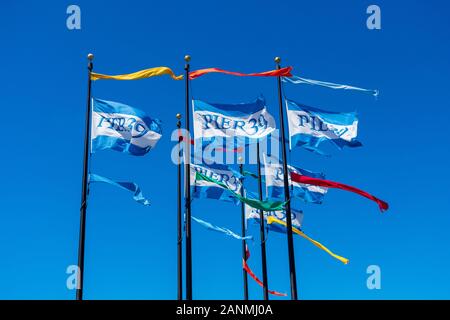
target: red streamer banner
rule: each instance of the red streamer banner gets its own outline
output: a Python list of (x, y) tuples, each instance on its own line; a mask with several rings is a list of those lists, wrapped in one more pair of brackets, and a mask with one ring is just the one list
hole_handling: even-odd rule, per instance
[[(265, 287), (264, 286), (261, 280), (259, 280), (257, 276), (253, 273), (249, 266), (248, 267), (247, 260), (249, 259), (250, 255), (250, 253), (247, 246), (246, 247), (246, 259), (243, 259), (243, 267), (244, 269), (256, 283), (257, 282), (261, 287)], [(269, 293), (276, 296), (287, 296), (287, 294), (278, 292), (276, 291), (268, 290), (268, 294)]]
[(292, 77), (291, 71), (294, 68), (290, 67), (286, 67), (280, 69), (267, 71), (258, 73), (247, 73), (249, 74), (244, 73), (228, 71), (222, 69), (216, 68), (209, 68), (196, 70), (189, 73), (189, 79), (192, 80), (209, 73), (220, 73), (232, 75), (237, 76), (242, 76), (265, 77), (276, 77), (281, 76), (288, 77)]
[(322, 179), (314, 178), (292, 172), (291, 173), (291, 179), (295, 182), (313, 185), (330, 188), (335, 188), (344, 190), (352, 192), (358, 194), (371, 200), (377, 203), (381, 212), (383, 212), (389, 208), (388, 203), (384, 201), (379, 199), (372, 195), (364, 191), (354, 187), (340, 183), (332, 181)]

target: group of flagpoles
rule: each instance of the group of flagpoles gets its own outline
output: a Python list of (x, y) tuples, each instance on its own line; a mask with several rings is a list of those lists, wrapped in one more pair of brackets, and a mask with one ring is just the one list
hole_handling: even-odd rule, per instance
[(90, 130), (91, 106), (91, 75), (93, 68), (93, 54), (88, 54), (88, 84), (87, 101), (85, 131), (84, 151), (83, 162), (82, 190), (81, 195), (80, 220), (79, 242), (78, 253), (77, 287), (76, 292), (76, 300), (82, 300), (83, 298), (84, 263), (85, 247), (85, 236), (86, 220), (87, 198), (88, 188), (89, 160)]
[[(88, 54), (88, 86), (85, 133), (83, 167), (82, 190), (80, 213), (80, 226), (78, 256), (78, 270), (76, 300), (83, 300), (84, 259), (85, 251), (85, 236), (88, 183), (90, 132), (91, 104), (91, 75), (93, 68), (93, 54)], [(286, 207), (286, 218), (289, 262), (291, 295), (291, 300), (297, 300), (297, 290), (291, 213), (289, 183), (288, 177), (283, 108), (281, 76), (277, 76), (279, 101), (279, 111), (281, 135), (283, 170), (284, 168), (284, 184)], [(190, 176), (190, 136), (184, 139), (186, 144), (184, 157), (185, 161), (185, 244), (186, 264), (185, 268), (186, 286), (186, 300), (192, 300), (192, 254)], [(183, 295), (182, 284), (182, 227), (181, 192), (181, 162), (178, 166), (178, 185), (177, 198), (178, 202), (177, 219), (177, 288), (177, 296), (180, 301)], [(260, 210), (261, 249), (263, 276), (264, 300), (268, 300), (268, 287), (265, 242), (264, 212)], [(185, 128), (188, 135), (190, 128), (190, 101), (189, 86), (190, 56), (185, 55)], [(258, 183), (260, 200), (262, 200), (262, 184), (259, 151), (259, 141), (257, 145)], [(247, 274), (244, 269), (244, 298), (248, 300), (248, 291)], [(244, 204), (242, 204), (242, 235), (245, 236), (245, 213)], [(246, 260), (246, 243), (243, 239), (242, 248), (243, 259)], [(277, 69), (281, 69), (280, 63), (281, 59), (277, 56), (275, 60)], [(180, 120), (181, 115), (177, 113), (177, 127), (180, 128), (181, 124)], [(242, 163), (240, 167), (242, 173)]]

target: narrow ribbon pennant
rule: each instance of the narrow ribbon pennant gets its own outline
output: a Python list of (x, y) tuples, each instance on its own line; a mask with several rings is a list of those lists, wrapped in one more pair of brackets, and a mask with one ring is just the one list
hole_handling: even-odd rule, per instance
[(191, 216), (192, 219), (204, 227), (210, 230), (219, 232), (239, 240), (252, 240), (254, 236), (247, 236), (243, 237), (226, 228), (216, 226), (206, 221), (200, 219), (193, 216)]
[(105, 177), (95, 174), (89, 174), (89, 183), (96, 182), (100, 182), (109, 184), (129, 191), (134, 193), (133, 198), (136, 202), (140, 203), (146, 206), (150, 206), (150, 201), (145, 198), (142, 193), (139, 186), (136, 183), (132, 182), (121, 182), (115, 181)]
[[(255, 179), (258, 179), (259, 178), (257, 174), (249, 171), (243, 170), (243, 172), (242, 172), (244, 176), (249, 176)], [(265, 182), (265, 179), (263, 178), (262, 177), (262, 182), (266, 183)]]
[(292, 76), (291, 72), (293, 68), (291, 67), (287, 67), (279, 69), (267, 71), (258, 73), (244, 73), (228, 71), (222, 69), (216, 68), (209, 68), (193, 71), (189, 73), (189, 79), (192, 80), (209, 73), (220, 73), (232, 75), (237, 76), (243, 76), (266, 77), (274, 77), (279, 76), (286, 77), (290, 77)]
[[(264, 288), (264, 284), (263, 283), (253, 272), (250, 268), (247, 263), (247, 261), (250, 257), (250, 253), (247, 246), (246, 247), (246, 257), (247, 258), (243, 259), (243, 269), (249, 274), (252, 279), (262, 287)], [(268, 290), (268, 294), (269, 293), (276, 296), (287, 296), (287, 294), (271, 290)]]
[(117, 75), (108, 75), (96, 73), (91, 73), (91, 80), (97, 80), (101, 79), (112, 80), (135, 80), (153, 77), (156, 76), (167, 75), (171, 76), (175, 80), (182, 80), (184, 75), (176, 76), (170, 68), (166, 67), (156, 67), (139, 71), (133, 73)]
[(246, 198), (235, 192), (229, 189), (225, 184), (214, 179), (206, 176), (200, 173), (201, 172), (196, 172), (196, 176), (195, 179), (199, 181), (205, 181), (209, 182), (214, 183), (227, 190), (235, 197), (244, 203), (254, 208), (259, 209), (263, 211), (275, 211), (284, 210), (284, 205), (285, 207), (286, 202), (278, 201), (268, 201), (270, 200), (263, 201), (255, 199)]
[[(309, 237), (300, 230), (294, 227), (292, 227), (292, 231), (297, 234), (309, 241), (322, 250), (326, 252), (333, 257), (338, 260), (344, 263), (344, 264), (348, 264), (349, 262), (350, 261), (346, 258), (340, 256), (332, 252), (326, 247), (317, 241)], [(278, 219), (272, 216), (268, 216), (267, 219), (267, 223), (270, 224), (274, 223), (287, 227), (287, 226), (286, 222)]]
[(333, 181), (315, 178), (297, 174), (291, 171), (291, 177), (292, 181), (324, 187), (329, 188), (335, 188), (344, 190), (352, 192), (358, 194), (371, 200), (377, 203), (381, 212), (383, 212), (389, 208), (388, 203), (384, 201), (379, 199), (372, 195), (364, 191), (354, 187)]
[(351, 90), (364, 92), (369, 93), (376, 97), (380, 94), (378, 90), (368, 89), (361, 88), (348, 85), (337, 84), (329, 82), (314, 80), (303, 78), (297, 76), (293, 76), (291, 77), (283, 77), (282, 80), (284, 82), (289, 82), (295, 84), (304, 84), (320, 86), (335, 89)]

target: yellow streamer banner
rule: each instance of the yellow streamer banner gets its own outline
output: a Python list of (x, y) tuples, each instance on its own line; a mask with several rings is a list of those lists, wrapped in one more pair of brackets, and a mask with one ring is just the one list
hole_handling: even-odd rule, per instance
[(143, 70), (128, 74), (116, 75), (108, 75), (96, 73), (91, 73), (91, 80), (107, 79), (111, 80), (135, 80), (147, 78), (164, 75), (169, 75), (175, 80), (183, 80), (183, 75), (176, 76), (170, 68), (166, 67), (156, 67), (152, 68)]
[[(349, 260), (345, 258), (335, 254), (323, 245), (317, 241), (309, 237), (301, 231), (298, 229), (294, 227), (292, 227), (292, 231), (297, 234), (309, 241), (319, 248), (323, 250), (336, 259), (344, 263), (344, 264), (348, 264)], [(268, 224), (275, 223), (282, 225), (286, 227), (286, 222), (283, 221), (276, 218), (272, 216), (268, 216), (267, 218), (267, 222)]]

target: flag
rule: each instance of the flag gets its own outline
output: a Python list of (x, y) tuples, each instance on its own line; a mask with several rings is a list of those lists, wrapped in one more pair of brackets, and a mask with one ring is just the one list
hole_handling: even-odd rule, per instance
[(243, 76), (266, 77), (275, 77), (279, 76), (290, 77), (291, 75), (292, 67), (287, 67), (279, 69), (273, 70), (257, 73), (244, 73), (228, 71), (222, 69), (216, 68), (209, 68), (193, 71), (189, 73), (189, 79), (193, 80), (203, 75), (210, 73), (220, 73), (232, 75), (237, 76)]
[[(192, 164), (190, 166), (191, 173), (190, 178), (191, 189), (193, 190), (192, 195), (195, 198), (206, 198), (232, 202), (239, 205), (239, 200), (231, 193), (228, 191), (230, 190), (235, 193), (240, 193), (242, 186), (241, 179), (240, 181), (241, 175), (237, 172), (229, 168), (228, 166), (219, 164), (213, 164), (209, 166)], [(196, 179), (196, 173), (199, 172), (206, 176), (214, 179), (224, 184), (223, 186), (210, 181)]]
[(105, 183), (124, 189), (129, 191), (133, 193), (133, 199), (137, 202), (142, 204), (146, 206), (150, 206), (150, 201), (145, 198), (142, 193), (139, 186), (136, 183), (132, 182), (121, 182), (110, 179), (96, 174), (89, 174), (89, 183), (94, 183), (96, 182)]
[[(292, 231), (296, 234), (302, 237), (307, 240), (313, 244), (317, 247), (329, 254), (329, 255), (345, 264), (346, 264), (350, 263), (348, 259), (338, 255), (334, 253), (322, 244), (306, 235), (304, 232), (297, 228), (293, 226)], [(268, 225), (277, 224), (284, 227), (285, 228), (287, 228), (287, 224), (285, 221), (275, 218), (277, 217), (272, 216), (268, 216), (267, 219), (267, 223)]]
[(300, 104), (290, 100), (286, 100), (289, 135), (289, 141), (291, 150), (295, 146), (301, 146), (311, 151), (319, 153), (324, 153), (318, 148), (323, 141), (330, 141), (341, 150), (344, 146), (355, 147), (361, 146), (361, 143), (355, 140), (357, 136), (358, 119), (355, 112), (342, 113), (326, 111)]
[[(273, 156), (269, 157), (264, 154), (263, 156), (266, 193), (270, 199), (284, 198), (284, 172), (283, 165), (279, 162), (277, 158)], [(322, 187), (295, 182), (289, 176), (289, 184), (292, 196), (296, 197), (308, 203), (312, 203), (321, 204), (328, 189)], [(313, 172), (290, 165), (287, 165), (288, 169), (291, 173), (294, 172), (300, 175), (302, 175), (319, 178), (324, 178), (324, 174)]]
[(150, 118), (144, 112), (121, 103), (97, 99), (92, 99), (93, 110), (92, 115), (91, 140), (91, 146), (92, 152), (105, 149), (111, 149), (133, 155), (140, 156), (144, 155), (153, 148), (161, 137), (162, 131), (159, 120)]
[(226, 228), (220, 227), (212, 224), (206, 221), (200, 219), (193, 216), (191, 216), (192, 219), (204, 227), (210, 230), (219, 232), (236, 239), (241, 240), (252, 240), (254, 236), (247, 236), (243, 237)]
[(315, 80), (308, 79), (299, 77), (300, 76), (292, 76), (290, 77), (282, 77), (282, 81), (284, 82), (288, 82), (294, 84), (305, 84), (325, 87), (333, 89), (337, 89), (350, 90), (359, 91), (372, 94), (372, 95), (376, 97), (380, 94), (378, 90), (368, 89), (361, 88), (348, 85), (336, 84), (334, 83)]
[(233, 138), (245, 137), (253, 139), (263, 138), (275, 130), (275, 119), (266, 111), (265, 101), (263, 97), (259, 97), (254, 102), (234, 104), (225, 104), (209, 103), (198, 100), (193, 100), (194, 140), (201, 139), (218, 137)]
[(204, 181), (216, 184), (226, 190), (232, 195), (244, 203), (254, 208), (265, 211), (274, 211), (283, 210), (286, 203), (281, 201), (263, 201), (242, 196), (228, 188), (226, 184), (215, 179), (210, 177), (208, 177), (201, 173), (197, 171), (195, 178), (195, 183), (204, 183)]
[(91, 72), (91, 80), (107, 79), (110, 80), (135, 80), (147, 78), (164, 75), (169, 75), (175, 80), (182, 80), (184, 75), (176, 76), (170, 68), (166, 67), (156, 67), (152, 68), (143, 70), (128, 74), (114, 75), (108, 75)]
[[(286, 212), (283, 210), (279, 211), (264, 212), (264, 218), (267, 226), (269, 230), (281, 233), (286, 233), (286, 228), (277, 224), (267, 224), (268, 217), (274, 217), (282, 221), (286, 221)], [(260, 214), (258, 210), (247, 205), (245, 205), (245, 214), (246, 222), (250, 220), (260, 225)], [(303, 218), (303, 212), (300, 211), (291, 207), (292, 226), (300, 230)]]
[(336, 188), (352, 192), (358, 194), (371, 200), (377, 203), (379, 207), (381, 212), (386, 211), (389, 207), (388, 203), (364, 191), (354, 187), (340, 183), (332, 181), (321, 179), (300, 175), (294, 172), (291, 172), (292, 181), (300, 183), (308, 184), (328, 188)]

